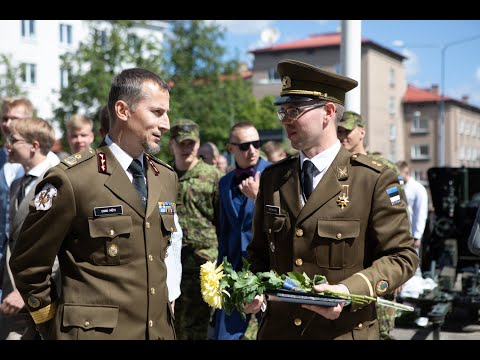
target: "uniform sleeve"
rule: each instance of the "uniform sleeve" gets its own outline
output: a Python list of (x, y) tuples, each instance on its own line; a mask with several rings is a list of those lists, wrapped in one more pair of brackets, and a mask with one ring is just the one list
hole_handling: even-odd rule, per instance
[(65, 237), (69, 231), (70, 225), (75, 215), (75, 199), (72, 187), (64, 171), (57, 166), (49, 170), (42, 181), (37, 185), (34, 198), (30, 206), (30, 210), (25, 220), (9, 262), (16, 285), (25, 302), (27, 308), (36, 324), (40, 324), (48, 321), (54, 316), (56, 308), (57, 292), (54, 280), (52, 276), (52, 268), (57, 254)]
[[(351, 293), (373, 296), (383, 296), (391, 292), (403, 284), (412, 277), (420, 261), (414, 247), (414, 241), (410, 231), (410, 225), (405, 200), (401, 198), (397, 175), (390, 169), (386, 169), (380, 175), (375, 185), (372, 202), (372, 207), (366, 237), (369, 241), (366, 245), (371, 249), (373, 256), (373, 263), (369, 266), (341, 282), (346, 285)], [(359, 306), (353, 305), (352, 310)]]

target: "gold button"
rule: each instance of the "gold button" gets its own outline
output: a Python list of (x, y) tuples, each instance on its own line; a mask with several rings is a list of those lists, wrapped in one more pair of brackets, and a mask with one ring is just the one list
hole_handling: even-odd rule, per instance
[(115, 232), (112, 228), (110, 231), (110, 236), (112, 236), (116, 233)]
[(272, 231), (269, 227), (268, 231), (270, 235), (272, 232)]
[(376, 161), (372, 161), (372, 164), (376, 165), (378, 163)]
[(355, 159), (359, 156), (357, 155), (352, 155), (352, 158)]
[(148, 256), (149, 261), (153, 261), (153, 257), (150, 253)]
[(111, 244), (108, 248), (107, 252), (109, 256), (114, 257), (118, 255), (118, 246), (115, 244)]
[(174, 232), (174, 228), (172, 226), (170, 229), (171, 232)]
[(302, 320), (300, 318), (296, 318), (294, 319), (294, 323), (296, 326), (300, 326), (302, 324)]
[(151, 320), (150, 319), (148, 325), (149, 323), (149, 327), (153, 327), (153, 321)]
[(297, 266), (301, 266), (303, 264), (303, 260), (301, 258), (297, 258), (295, 261), (295, 263)]
[(360, 330), (363, 326), (363, 324), (361, 323), (360, 324), (359, 322), (358, 327)]
[(150, 292), (153, 296), (155, 293), (155, 288), (151, 288), (150, 291)]
[(295, 232), (297, 234), (295, 235), (299, 237), (303, 236), (303, 230), (301, 228), (297, 228)]
[(85, 321), (84, 326), (87, 327), (90, 325), (89, 321)]
[(342, 236), (342, 234), (341, 233), (337, 233), (336, 237), (338, 238), (336, 239), (340, 239)]
[(148, 230), (150, 227), (150, 223), (148, 222), (147, 221), (145, 225)]

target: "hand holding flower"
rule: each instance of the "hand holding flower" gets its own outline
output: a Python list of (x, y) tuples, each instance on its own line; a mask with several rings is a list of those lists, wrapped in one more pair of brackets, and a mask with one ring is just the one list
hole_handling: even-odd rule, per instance
[(248, 304), (245, 305), (244, 309), (244, 313), (249, 314), (255, 314), (259, 312), (262, 308), (262, 306), (264, 302), (264, 295), (262, 294), (263, 295), (258, 295), (254, 298), (252, 303)]

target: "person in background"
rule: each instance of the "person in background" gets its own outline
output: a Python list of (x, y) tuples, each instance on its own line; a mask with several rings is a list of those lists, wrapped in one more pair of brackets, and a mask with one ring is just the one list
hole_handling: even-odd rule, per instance
[[(400, 286), (414, 274), (419, 262), (411, 234), (406, 204), (400, 196), (398, 178), (394, 171), (362, 154), (352, 154), (342, 146), (337, 137), (337, 127), (342, 118), (346, 93), (358, 85), (357, 81), (342, 75), (320, 69), (310, 64), (288, 59), (279, 62), (276, 69), (283, 83), (280, 95), (273, 104), (279, 107), (278, 116), (292, 145), (300, 153), (268, 166), (262, 174), (256, 202), (253, 224), (253, 238), (247, 248), (252, 272), (275, 270), (279, 274), (286, 274), (291, 271), (304, 272), (312, 279), (315, 275), (324, 275), (329, 283), (314, 286), (315, 292), (332, 291), (371, 296), (384, 296)], [(375, 304), (352, 304), (347, 307), (342, 302), (333, 307), (268, 301), (257, 336), (258, 340), (380, 339)], [(245, 305), (245, 313), (256, 313), (261, 310), (265, 299), (264, 295), (257, 295), (252, 303)]]
[[(155, 73), (142, 68), (131, 68), (121, 71), (112, 81), (108, 99), (111, 126), (107, 136), (97, 149), (86, 149), (63, 160), (59, 165), (48, 170), (43, 179), (36, 187), (33, 201), (14, 248), (9, 262), (16, 285), (43, 339), (92, 339), (175, 340), (173, 318), (166, 283), (167, 272), (164, 260), (171, 236), (175, 229), (176, 198), (178, 179), (174, 169), (152, 156), (160, 151), (161, 136), (169, 129), (170, 89), (167, 83)], [(62, 285), (60, 298), (51, 276), (51, 267), (57, 254), (59, 259)]]
[(199, 148), (198, 152), (198, 156), (206, 163), (215, 166), (217, 166), (219, 156), (219, 152), (217, 146), (211, 142), (207, 142), (203, 144)]
[[(260, 140), (258, 130), (249, 122), (240, 122), (231, 127), (227, 148), (235, 159), (236, 167), (220, 179), (219, 187), (220, 191), (219, 200), (219, 208), (217, 226), (218, 248), (218, 257), (217, 264), (221, 264), (225, 256), (235, 271), (242, 270), (242, 257), (249, 258), (246, 249), (252, 238), (252, 224), (254, 208), (259, 184), (260, 174), (270, 163), (260, 158)], [(244, 320), (236, 309), (228, 316), (222, 308), (215, 311), (215, 340), (238, 340), (243, 338), (249, 324), (250, 315)]]
[[(46, 157), (55, 142), (55, 132), (48, 122), (39, 118), (27, 118), (12, 122), (10, 129), (10, 134), (7, 140), (7, 149), (9, 153), (9, 162), (21, 164), (26, 175), (13, 181), (10, 190), (10, 219), (9, 236), (6, 246), (6, 255), (2, 260), (3, 275), (0, 276), (0, 281), (3, 292), (0, 308), (0, 339), (9, 340), (32, 340), (40, 338), (33, 320), (26, 308), (24, 301), (16, 287), (8, 262), (21, 228), (29, 210), (29, 203), (33, 199), (35, 187), (40, 181), (47, 170), (52, 166)], [(52, 271), (52, 277), (59, 282), (58, 261), (56, 257)]]
[(179, 181), (177, 208), (179, 220), (183, 233), (181, 256), (182, 269), (181, 296), (176, 300), (175, 309), (175, 328), (178, 340), (206, 340), (208, 336), (209, 326), (212, 314), (211, 308), (203, 301), (200, 284), (200, 266), (207, 261), (215, 261), (217, 257), (217, 238), (215, 230), (216, 211), (218, 199), (218, 182), (222, 174), (216, 167), (208, 164), (198, 157), (198, 150), (200, 146), (200, 129), (197, 123), (188, 119), (180, 119), (171, 127), (169, 146), (174, 156), (174, 169), (178, 175)]
[(287, 154), (282, 146), (282, 144), (278, 142), (274, 141), (267, 141), (263, 146), (263, 150), (266, 155), (268, 159), (268, 161), (273, 163), (283, 159), (287, 157)]
[(220, 154), (218, 158), (217, 164), (216, 164), (218, 169), (224, 174), (227, 172), (228, 166), (228, 161), (226, 157), (222, 154)]
[(93, 126), (93, 121), (89, 118), (83, 115), (75, 114), (66, 122), (67, 136), (67, 140), (69, 144), (72, 155), (85, 149), (89, 149), (94, 139)]

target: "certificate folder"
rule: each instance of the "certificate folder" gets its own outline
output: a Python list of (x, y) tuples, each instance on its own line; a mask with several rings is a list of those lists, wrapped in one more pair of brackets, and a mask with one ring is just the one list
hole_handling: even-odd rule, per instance
[(281, 302), (286, 302), (302, 304), (308, 304), (329, 307), (335, 307), (338, 303), (343, 302), (347, 305), (350, 304), (350, 300), (334, 296), (328, 295), (324, 295), (317, 293), (311, 293), (288, 290), (282, 289), (276, 290), (268, 290), (265, 292), (268, 301)]

